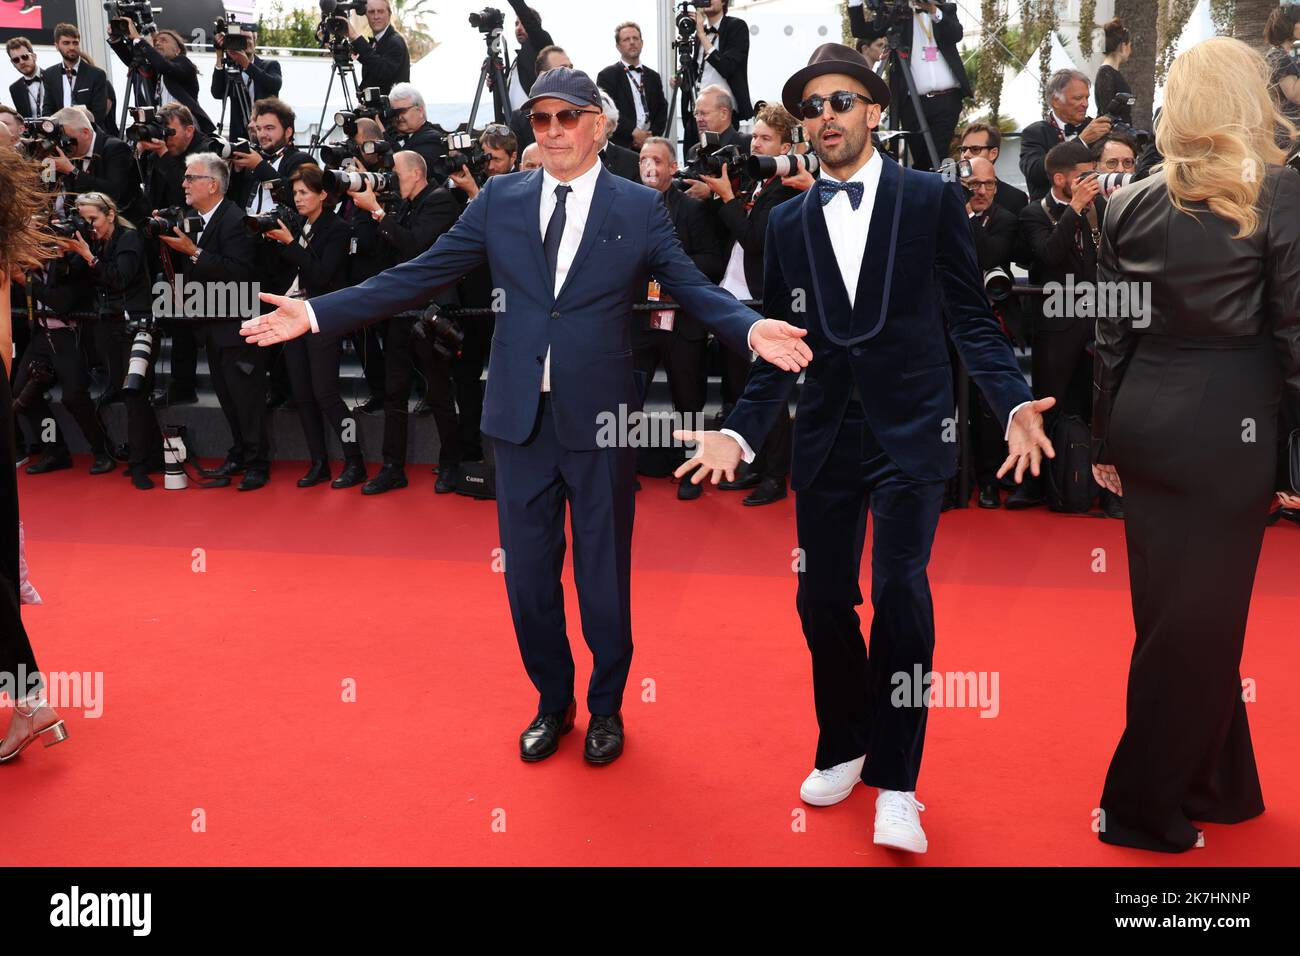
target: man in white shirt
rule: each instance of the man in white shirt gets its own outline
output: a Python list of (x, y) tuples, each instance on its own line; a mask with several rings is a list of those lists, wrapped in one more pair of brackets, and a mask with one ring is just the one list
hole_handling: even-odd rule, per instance
[[(947, 337), (1006, 427), (1010, 453), (999, 474), (1039, 470), (1042, 454), (1053, 455), (1041, 418), (1054, 400), (1034, 400), (984, 295), (960, 184), (903, 168), (871, 147), (871, 136), (891, 93), (859, 52), (830, 42), (785, 84), (781, 102), (803, 122), (821, 162), (821, 178), (805, 196), (777, 205), (769, 215), (763, 291), (765, 314), (782, 314), (806, 327), (813, 354), (797, 407), (791, 472), (801, 564), (797, 605), (811, 655), (819, 738), (813, 770), (799, 791), (806, 803), (826, 806), (846, 799), (859, 780), (878, 788), (874, 842), (920, 854), (928, 848), (915, 795), (926, 724), (925, 686), (913, 686), (900, 701), (898, 683), (922, 683), (931, 670), (934, 642), (933, 612), (926, 570), (946, 482), (956, 471), (955, 445), (944, 437), (955, 404)], [(680, 476), (730, 475), (742, 460), (750, 461), (781, 413), (798, 376), (757, 362), (741, 399), (720, 432), (683, 433), (700, 444), (697, 456), (677, 470)], [(873, 523), (871, 640), (868, 654), (856, 608), (863, 601), (858, 583), (868, 512)]]

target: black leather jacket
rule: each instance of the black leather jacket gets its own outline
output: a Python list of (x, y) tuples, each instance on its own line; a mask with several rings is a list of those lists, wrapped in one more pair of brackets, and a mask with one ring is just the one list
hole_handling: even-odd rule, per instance
[(1269, 165), (1259, 201), (1260, 225), (1250, 238), (1232, 239), (1236, 226), (1210, 212), (1204, 203), (1189, 204), (1193, 210), (1206, 210), (1193, 217), (1176, 211), (1169, 198), (1163, 171), (1114, 194), (1103, 222), (1098, 282), (1149, 282), (1149, 321), (1137, 327), (1134, 319), (1107, 315), (1097, 319), (1094, 373), (1093, 461), (1110, 464), (1106, 446), (1111, 409), (1139, 335), (1150, 334), (1186, 337), (1209, 337), (1271, 335), (1285, 382), (1283, 415), (1300, 413), (1300, 174), (1287, 167)]

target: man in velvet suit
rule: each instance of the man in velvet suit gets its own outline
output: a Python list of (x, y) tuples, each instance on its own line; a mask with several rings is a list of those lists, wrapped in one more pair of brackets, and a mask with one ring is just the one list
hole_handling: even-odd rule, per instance
[(505, 301), (495, 325), (481, 429), (495, 440), (498, 513), (509, 601), (524, 666), (541, 696), (536, 718), (520, 737), (520, 757), (531, 762), (549, 756), (575, 721), (574, 665), (569, 646), (560, 577), (566, 548), (564, 511), (571, 506), (575, 574), (585, 638), (595, 658), (586, 700), (591, 714), (584, 755), (591, 763), (609, 763), (623, 751), (624, 733), (620, 709), (631, 660), (630, 561), (634, 503), (634, 448), (626, 437), (610, 435), (610, 418), (639, 411), (631, 345), (633, 303), (643, 300), (651, 273), (671, 296), (736, 348), (751, 347), (777, 367), (797, 372), (808, 360), (803, 331), (781, 321), (761, 319), (703, 276), (682, 250), (659, 192), (614, 176), (598, 163), (597, 145), (606, 123), (597, 86), (584, 72), (558, 67), (538, 76), (526, 106), (542, 152), (543, 168), (491, 177), (460, 218), (428, 251), (353, 288), (307, 301), (262, 295), (279, 307), (241, 329), (249, 341), (268, 346), (309, 332), (335, 336), (402, 310), (425, 305), (436, 291), (487, 261)]
[[(803, 196), (775, 206), (768, 219), (763, 290), (766, 309), (805, 327), (813, 353), (795, 415), (792, 466), (798, 540), (804, 564), (799, 573), (797, 605), (811, 656), (819, 737), (814, 768), (800, 790), (805, 802), (825, 806), (845, 799), (859, 780), (877, 788), (875, 843), (917, 853), (927, 848), (915, 797), (927, 713), (922, 675), (930, 673), (934, 642), (933, 613), (926, 570), (946, 480), (956, 472), (956, 444), (950, 440), (954, 400), (944, 316), (957, 351), (1008, 431), (1010, 454), (999, 472), (1038, 470), (1042, 453), (1053, 455), (1040, 415), (1054, 400), (1034, 401), (984, 295), (960, 185), (930, 173), (906, 170), (871, 147), (871, 134), (889, 100), (889, 88), (851, 47), (825, 43), (784, 86), (782, 102), (803, 121), (822, 163), (822, 179)], [(695, 481), (732, 474), (742, 459), (749, 461), (783, 410), (798, 375), (759, 362), (722, 432), (680, 433), (700, 442), (697, 456), (677, 470)], [(873, 522), (871, 647), (865, 646), (856, 608), (863, 601), (858, 582), (868, 512)]]

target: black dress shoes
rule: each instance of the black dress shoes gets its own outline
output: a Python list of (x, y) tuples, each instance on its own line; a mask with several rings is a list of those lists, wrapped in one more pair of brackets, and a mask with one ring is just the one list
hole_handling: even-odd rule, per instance
[(679, 481), (677, 489), (677, 500), (695, 500), (702, 496), (703, 489), (703, 481), (699, 484), (693, 484), (689, 475)]
[(1009, 510), (1021, 510), (1045, 504), (1045, 500), (1042, 489), (1041, 479), (1035, 479), (1025, 476), (1021, 484), (1017, 485), (1003, 505)]
[(26, 474), (31, 475), (43, 474), (58, 470), (71, 469), (74, 464), (69, 453), (45, 453), (40, 460), (27, 466), (25, 470)]
[(1100, 503), (1106, 516), (1113, 518), (1122, 519), (1125, 517), (1122, 500), (1119, 496), (1108, 490), (1102, 490), (1100, 494)]
[(978, 502), (979, 508), (990, 509), (996, 509), (1001, 507), (1001, 501), (997, 483), (994, 480), (980, 485)]
[(150, 397), (150, 404), (155, 407), (164, 407), (188, 404), (194, 404), (198, 402), (198, 397), (194, 389), (177, 388), (173, 383), (154, 390)]
[(212, 477), (230, 477), (244, 473), (245, 467), (243, 463), (227, 458), (221, 465), (206, 474)]
[(528, 762), (535, 762), (544, 759), (558, 750), (559, 737), (573, 729), (576, 713), (576, 701), (571, 700), (563, 712), (539, 713), (527, 729), (521, 734), (519, 742), (521, 759)]
[(130, 477), (134, 487), (140, 490), (148, 490), (153, 488), (156, 484), (148, 477), (147, 468), (143, 465), (131, 465), (126, 472)]
[(407, 487), (408, 482), (402, 466), (384, 464), (379, 473), (364, 484), (361, 491), (365, 495), (375, 495), (398, 489)]
[(437, 476), (435, 484), (435, 494), (445, 494), (455, 492), (459, 470), (459, 466), (450, 466), (445, 468), (441, 468)]
[(307, 488), (330, 480), (331, 474), (328, 462), (323, 460), (314, 460), (309, 470), (297, 483), (298, 488)]
[(594, 764), (605, 764), (611, 762), (622, 754), (624, 746), (624, 728), (620, 713), (608, 716), (592, 715), (586, 736), (584, 756), (587, 761)]
[(372, 393), (362, 402), (355, 406), (354, 410), (365, 413), (379, 413), (383, 411), (383, 397)]
[(783, 499), (787, 497), (787, 489), (784, 479), (763, 479), (755, 490), (742, 500), (742, 504), (748, 506), (760, 506), (770, 504)]
[(244, 476), (238, 485), (237, 490), (242, 492), (260, 489), (268, 483), (269, 479), (269, 472), (265, 469), (249, 467), (245, 473)]
[(359, 458), (346, 460), (344, 468), (339, 477), (331, 481), (331, 487), (337, 489), (348, 488), (366, 481), (367, 475), (364, 461)]
[(113, 458), (106, 454), (96, 454), (90, 469), (90, 474), (95, 475), (104, 474), (114, 470), (116, 464)]
[(720, 491), (748, 490), (758, 487), (762, 480), (762, 476), (758, 473), (750, 470), (747, 466), (742, 466), (742, 470), (738, 470), (736, 478), (730, 481), (724, 480), (717, 485)]

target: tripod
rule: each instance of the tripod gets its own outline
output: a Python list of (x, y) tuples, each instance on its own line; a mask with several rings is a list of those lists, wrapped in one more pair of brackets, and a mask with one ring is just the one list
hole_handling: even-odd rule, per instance
[(694, 33), (684, 36), (679, 29), (679, 37), (673, 41), (673, 48), (677, 52), (678, 62), (674, 78), (674, 88), (668, 107), (665, 130), (671, 130), (674, 122), (679, 96), (681, 100), (683, 121), (683, 136), (682, 143), (684, 156), (689, 148), (685, 142), (686, 120), (687, 115), (693, 116), (696, 89), (699, 79), (697, 72), (697, 51)]
[[(905, 79), (911, 104), (912, 104), (923, 140), (932, 162), (937, 164), (941, 158), (936, 149), (917, 89), (914, 77), (909, 65), (910, 53), (902, 49), (901, 42), (902, 25), (895, 21), (888, 29), (887, 37), (889, 46), (889, 67), (891, 77), (894, 70), (900, 70)], [(891, 109), (890, 130), (899, 130), (897, 111)], [(910, 144), (907, 148), (911, 153)]]
[(479, 77), (466, 128), (472, 130), (485, 85), (491, 90), (493, 98), (495, 122), (508, 126), (510, 112), (505, 76), (505, 66), (502, 54), (501, 25), (482, 34), (487, 47), (487, 55), (479, 71)]
[[(324, 120), (329, 107), (329, 99), (336, 76), (343, 94), (346, 111), (355, 111), (355, 98), (359, 100), (360, 94), (353, 63), (350, 58), (349, 47), (336, 47), (333, 51), (333, 60), (330, 77), (317, 126), (317, 130), (306, 150), (310, 154), (316, 151), (340, 125), (336, 121), (328, 129), (324, 129)], [(348, 79), (352, 80), (352, 88), (349, 89)]]
[[(247, 124), (250, 118), (252, 102), (249, 90), (243, 81), (243, 71), (236, 66), (232, 66), (228, 59), (229, 53), (222, 55), (222, 62), (217, 68), (224, 72), (226, 80), (220, 117), (216, 127), (218, 136), (224, 131), (228, 108), (232, 116), (232, 135), (235, 110), (239, 110), (244, 119), (245, 129), (245, 136), (247, 136)], [(249, 52), (249, 61), (251, 65), (253, 55)]]

